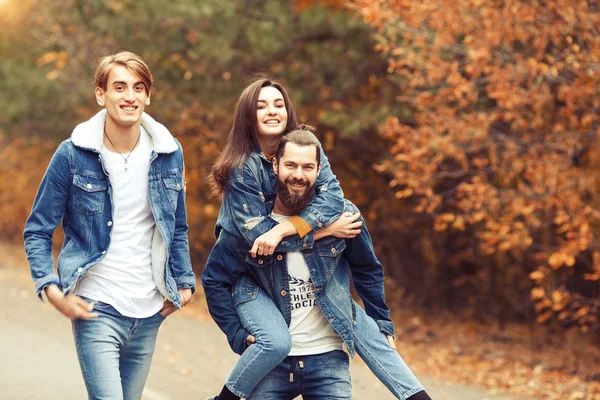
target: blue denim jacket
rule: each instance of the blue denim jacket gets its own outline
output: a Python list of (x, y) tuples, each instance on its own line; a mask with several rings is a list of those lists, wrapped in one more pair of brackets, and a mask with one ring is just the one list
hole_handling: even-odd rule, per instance
[[(102, 259), (110, 245), (113, 208), (112, 188), (100, 154), (107, 111), (102, 110), (88, 121), (77, 126), (70, 138), (61, 143), (52, 158), (41, 183), (24, 230), (25, 249), (38, 296), (47, 285), (56, 284), (67, 294), (79, 277)], [(187, 288), (195, 289), (195, 276), (192, 270), (188, 246), (184, 182), (183, 178), (184, 164), (182, 149), (166, 128), (146, 114), (142, 114), (142, 125), (152, 138), (153, 149), (148, 180), (148, 197), (152, 213), (156, 223), (152, 243), (152, 261), (153, 277), (161, 294), (180, 308), (181, 301), (176, 289)], [(52, 251), (52, 235), (61, 220), (65, 236), (57, 264), (58, 275), (54, 273)]]
[[(360, 235), (352, 239), (340, 239), (333, 237), (326, 237), (311, 244), (301, 251), (307, 263), (315, 289), (317, 302), (324, 315), (343, 340), (352, 356), (355, 354), (353, 327), (355, 323), (355, 312), (350, 291), (350, 273), (352, 273), (355, 288), (364, 303), (367, 314), (375, 320), (382, 332), (393, 335), (394, 329), (389, 310), (384, 298), (384, 279), (383, 268), (374, 253), (371, 239), (365, 224)], [(230, 345), (234, 352), (241, 354), (245, 348), (245, 340), (249, 334), (242, 325), (235, 311), (235, 307), (242, 302), (254, 300), (261, 289), (269, 294), (289, 325), (291, 318), (291, 310), (286, 255), (278, 250), (272, 255), (252, 258), (248, 253), (250, 247), (244, 240), (231, 234), (224, 229), (220, 233), (207, 261), (202, 275), (202, 279), (210, 314), (227, 336)], [(345, 211), (358, 212), (357, 208), (347, 200)]]
[[(257, 147), (249, 156), (246, 161), (231, 173), (228, 186), (225, 190), (217, 222), (215, 228), (215, 236), (218, 237), (219, 231), (223, 229), (234, 235), (242, 238), (251, 246), (256, 238), (272, 229), (278, 223), (269, 216), (271, 211), (265, 204), (275, 198), (275, 179), (272, 164)], [(344, 193), (331, 169), (327, 158), (321, 148), (321, 170), (315, 185), (317, 195), (311, 202), (298, 216), (304, 219), (311, 226), (313, 233), (330, 224), (340, 216), (344, 208)], [(280, 251), (294, 251), (312, 245), (312, 235), (308, 235), (301, 239), (297, 235), (288, 237), (276, 249)]]

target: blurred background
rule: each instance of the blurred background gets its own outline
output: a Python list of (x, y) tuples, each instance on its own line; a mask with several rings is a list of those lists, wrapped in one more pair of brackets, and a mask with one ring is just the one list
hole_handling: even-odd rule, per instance
[[(506, 332), (515, 325), (520, 337), (536, 335), (563, 343), (572, 336), (597, 339), (599, 330), (600, 288), (599, 204), (600, 6), (597, 1), (409, 0), (0, 0), (0, 239), (18, 244), (38, 185), (57, 144), (68, 137), (75, 125), (97, 113), (92, 76), (97, 58), (123, 50), (135, 51), (148, 63), (156, 80), (149, 112), (182, 142), (186, 159), (189, 235), (196, 274), (200, 273), (214, 240), (213, 229), (221, 199), (210, 197), (206, 177), (228, 134), (238, 95), (260, 72), (283, 82), (304, 122), (314, 125), (345, 193), (362, 210), (387, 275), (387, 297), (399, 316), (400, 333), (421, 332), (413, 343), (442, 341), (444, 326), (482, 326), (489, 332)], [(579, 356), (570, 355), (548, 369), (568, 373), (586, 383), (598, 381), (597, 371), (586, 371)], [(532, 361), (526, 367), (533, 370), (540, 362)], [(424, 328), (424, 320), (439, 321)]]

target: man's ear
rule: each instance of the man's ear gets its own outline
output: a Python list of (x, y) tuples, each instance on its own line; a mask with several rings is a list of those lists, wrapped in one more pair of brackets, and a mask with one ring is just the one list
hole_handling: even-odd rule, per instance
[(273, 157), (272, 161), (273, 171), (274, 175), (277, 176), (278, 174), (278, 165), (276, 157)]
[(321, 170), (322, 164), (321, 162), (320, 162), (317, 169), (317, 175), (319, 175)]
[(96, 100), (98, 104), (102, 107), (105, 105), (105, 101), (104, 97), (105, 95), (105, 91), (100, 87), (96, 87), (95, 92)]

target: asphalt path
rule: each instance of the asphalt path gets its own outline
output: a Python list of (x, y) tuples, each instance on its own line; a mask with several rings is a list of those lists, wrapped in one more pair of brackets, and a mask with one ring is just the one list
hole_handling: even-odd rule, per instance
[[(57, 312), (50, 304), (40, 302), (35, 295), (28, 271), (20, 268), (0, 264), (0, 360), (0, 400), (46, 399), (51, 400), (87, 399), (73, 343), (70, 321)], [(212, 320), (191, 316), (178, 312), (169, 317), (161, 327), (152, 366), (143, 397), (144, 400), (163, 400), (198, 399), (217, 394), (237, 357), (228, 347), (225, 337)], [(516, 400), (517, 397), (489, 393), (480, 388), (462, 385), (444, 383), (430, 377), (419, 375), (421, 381), (434, 400)], [(358, 360), (351, 363), (354, 400), (390, 400), (395, 399), (363, 364)]]

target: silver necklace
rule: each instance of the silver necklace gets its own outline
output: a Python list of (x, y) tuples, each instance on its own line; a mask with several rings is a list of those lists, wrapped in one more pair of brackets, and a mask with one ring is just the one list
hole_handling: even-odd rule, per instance
[(104, 134), (107, 138), (110, 143), (117, 152), (124, 160), (124, 170), (128, 170), (128, 160), (138, 143), (140, 139), (141, 133), (138, 137), (137, 140), (133, 146), (127, 157), (123, 156), (123, 155), (116, 147), (106, 132), (105, 128), (104, 130)]

